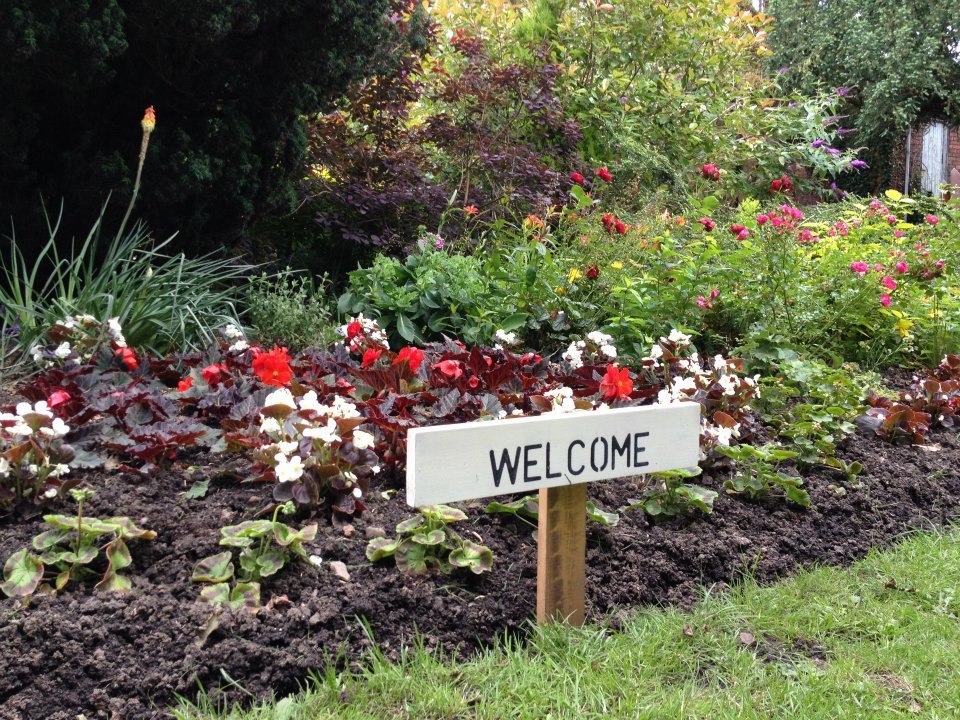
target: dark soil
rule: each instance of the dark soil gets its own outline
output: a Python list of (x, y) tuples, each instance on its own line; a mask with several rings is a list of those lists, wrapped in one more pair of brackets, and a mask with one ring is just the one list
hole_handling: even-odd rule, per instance
[[(12, 599), (0, 603), (0, 719), (9, 720), (141, 719), (167, 717), (176, 695), (194, 696), (199, 686), (234, 701), (249, 699), (236, 685), (258, 698), (295, 692), (311, 670), (322, 667), (342, 653), (341, 662), (359, 662), (371, 645), (359, 618), (366, 618), (377, 644), (392, 658), (420, 632), (427, 647), (468, 654), (506, 633), (525, 634), (535, 610), (536, 548), (532, 527), (511, 517), (484, 515), (481, 503), (465, 506), (471, 518), (460, 530), (492, 547), (497, 561), (487, 576), (403, 577), (389, 564), (369, 565), (364, 556), (367, 533), (378, 527), (389, 530), (409, 513), (400, 497), (383, 498), (380, 487), (371, 492), (370, 510), (346, 532), (325, 522), (309, 551), (324, 557), (320, 568), (297, 562), (263, 584), (263, 608), (256, 614), (212, 614), (210, 607), (196, 603), (198, 587), (189, 580), (195, 561), (218, 551), (219, 527), (248, 518), (263, 505), (266, 488), (237, 482), (245, 468), (223, 469), (223, 457), (195, 455), (148, 481), (126, 473), (90, 474), (86, 481), (98, 491), (87, 512), (92, 515), (127, 515), (158, 534), (154, 542), (133, 542), (133, 590), (123, 594), (94, 593), (91, 582), (69, 587), (57, 597), (37, 594), (25, 609)], [(960, 444), (953, 433), (935, 432), (926, 446), (892, 446), (862, 435), (846, 440), (840, 456), (863, 463), (862, 481), (854, 487), (829, 474), (812, 474), (805, 479), (814, 506), (808, 510), (792, 508), (776, 497), (758, 504), (721, 494), (712, 515), (694, 514), (654, 523), (640, 510), (626, 514), (616, 528), (589, 526), (587, 607), (591, 618), (602, 619), (641, 604), (692, 604), (703, 586), (725, 586), (748, 572), (767, 582), (814, 563), (847, 563), (915, 528), (938, 527), (960, 513)], [(41, 528), (41, 521), (18, 522), (0, 519), (0, 559), (25, 545)], [(590, 493), (602, 508), (614, 510), (638, 493), (633, 480), (592, 483)], [(206, 498), (189, 500), (182, 494), (196, 477), (212, 477)], [(336, 560), (346, 563), (351, 580), (340, 580), (329, 567)], [(719, 490), (722, 476), (700, 479)]]

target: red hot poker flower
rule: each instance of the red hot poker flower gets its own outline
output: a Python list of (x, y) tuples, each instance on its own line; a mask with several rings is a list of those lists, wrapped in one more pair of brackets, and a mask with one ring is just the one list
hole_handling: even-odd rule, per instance
[(630, 377), (628, 368), (619, 369), (616, 365), (607, 365), (606, 372), (600, 384), (600, 389), (603, 394), (603, 398), (608, 400), (628, 398), (633, 390), (633, 382)]
[(142, 130), (148, 134), (154, 130), (156, 123), (156, 115), (153, 106), (149, 106), (145, 111), (141, 123)]
[(292, 378), (292, 372), (289, 364), (291, 360), (286, 347), (279, 347), (275, 345), (271, 351), (259, 354), (254, 359), (252, 365), (255, 374), (266, 384), (281, 387), (289, 383)]

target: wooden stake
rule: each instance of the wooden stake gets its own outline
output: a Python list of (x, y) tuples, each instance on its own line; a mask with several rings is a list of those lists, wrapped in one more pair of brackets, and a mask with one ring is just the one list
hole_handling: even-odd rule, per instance
[(575, 626), (581, 626), (585, 619), (585, 569), (587, 484), (580, 484), (541, 489), (539, 494), (537, 617), (539, 623), (566, 621)]

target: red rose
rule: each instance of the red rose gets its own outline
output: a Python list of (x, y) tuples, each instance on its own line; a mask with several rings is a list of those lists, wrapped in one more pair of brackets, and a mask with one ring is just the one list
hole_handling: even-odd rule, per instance
[(570, 173), (569, 177), (571, 181), (575, 184), (583, 186), (585, 180), (584, 176), (578, 172), (575, 171)]
[(613, 177), (606, 167), (602, 167), (595, 170), (595, 175), (607, 183), (612, 182)]
[(782, 185), (782, 180), (776, 179), (771, 182), (770, 187), (771, 192), (780, 192)]
[(183, 393), (189, 390), (193, 385), (193, 376), (188, 376), (180, 381), (177, 386), (178, 392)]
[(292, 372), (289, 364), (291, 360), (286, 347), (279, 347), (275, 345), (270, 352), (261, 352), (253, 361), (252, 366), (255, 374), (266, 384), (280, 387), (289, 383), (292, 378)]
[(463, 370), (459, 362), (452, 360), (445, 360), (439, 362), (434, 365), (435, 369), (448, 379), (454, 380), (462, 376)]
[(599, 267), (595, 265), (591, 265), (586, 268), (586, 277), (592, 279), (596, 279), (599, 275)]
[(136, 370), (138, 366), (137, 358), (135, 352), (129, 348), (119, 348), (114, 352), (115, 356), (119, 357), (123, 365), (130, 371)]
[(425, 357), (423, 351), (418, 348), (412, 347), (404, 347), (399, 352), (392, 364), (395, 366), (406, 362), (412, 371), (416, 372)]
[(702, 166), (699, 171), (702, 176), (708, 179), (716, 181), (720, 180), (720, 171), (713, 163), (707, 163)]
[(608, 365), (606, 372), (600, 384), (600, 389), (603, 393), (603, 397), (608, 400), (624, 398), (628, 398), (633, 390), (633, 382), (629, 375), (629, 368), (618, 369), (616, 365)]
[(370, 348), (364, 352), (361, 364), (361, 368), (370, 368), (383, 353), (383, 349)]

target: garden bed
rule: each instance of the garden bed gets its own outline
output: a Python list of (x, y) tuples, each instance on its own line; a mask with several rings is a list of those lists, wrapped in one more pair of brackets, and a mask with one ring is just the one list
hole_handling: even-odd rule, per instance
[[(421, 632), (426, 646), (465, 655), (507, 633), (522, 636), (535, 612), (536, 548), (532, 526), (510, 517), (484, 514), (482, 502), (464, 506), (471, 519), (461, 530), (465, 536), (478, 535), (496, 556), (493, 571), (483, 576), (401, 576), (389, 562), (371, 566), (363, 556), (368, 534), (388, 530), (410, 513), (400, 497), (381, 494), (399, 485), (374, 487), (369, 494), (369, 509), (347, 531), (324, 523), (308, 550), (323, 557), (320, 567), (298, 562), (263, 583), (263, 606), (255, 615), (219, 613), (197, 602), (198, 586), (189, 579), (198, 559), (217, 551), (220, 527), (250, 517), (262, 506), (267, 488), (238, 482), (247, 475), (245, 461), (195, 452), (148, 480), (124, 472), (90, 472), (85, 479), (98, 492), (87, 507), (91, 515), (125, 515), (158, 534), (153, 542), (133, 542), (132, 590), (125, 593), (94, 593), (91, 582), (69, 587), (57, 597), (38, 593), (23, 610), (15, 600), (3, 600), (0, 627), (0, 717), (5, 719), (146, 718), (168, 717), (177, 695), (193, 696), (199, 687), (238, 702), (295, 692), (313, 668), (360, 661), (371, 644), (359, 618), (365, 618), (380, 649), (393, 658)], [(954, 433), (938, 429), (923, 446), (894, 446), (867, 435), (850, 436), (841, 446), (839, 456), (865, 467), (855, 488), (829, 472), (805, 477), (813, 507), (795, 510), (774, 496), (757, 504), (720, 493), (713, 515), (694, 513), (655, 523), (639, 509), (623, 515), (617, 527), (588, 526), (587, 597), (589, 619), (599, 620), (643, 603), (694, 603), (702, 586), (720, 588), (747, 572), (766, 582), (813, 563), (846, 563), (914, 528), (942, 525), (960, 512), (960, 445)], [(7, 557), (41, 530), (40, 519), (29, 521), (0, 520), (0, 556)], [(591, 484), (591, 495), (604, 509), (613, 510), (638, 494), (634, 483), (628, 479)], [(183, 493), (197, 479), (211, 479), (206, 498), (189, 500)], [(346, 563), (350, 581), (342, 580), (330, 567), (333, 560)], [(722, 476), (704, 476), (703, 484), (721, 490)]]

